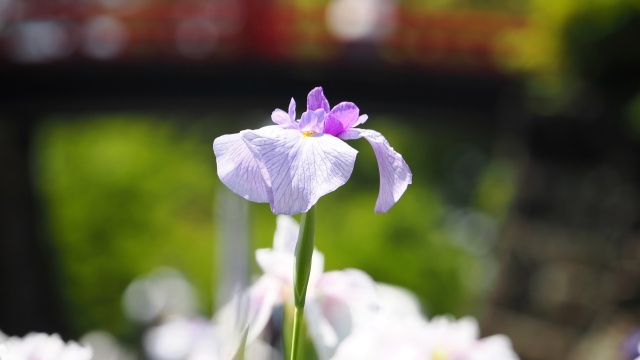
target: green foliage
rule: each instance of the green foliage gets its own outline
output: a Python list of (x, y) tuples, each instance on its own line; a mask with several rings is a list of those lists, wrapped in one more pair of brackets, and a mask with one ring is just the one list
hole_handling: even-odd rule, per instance
[(76, 329), (80, 333), (99, 327), (120, 335), (127, 330), (120, 305), (121, 294), (135, 276), (146, 273), (159, 266), (173, 266), (182, 270), (198, 288), (204, 303), (210, 304), (212, 277), (212, 204), (215, 170), (209, 144), (202, 143), (192, 134), (178, 134), (174, 125), (149, 118), (133, 116), (104, 116), (79, 119), (75, 123), (52, 118), (40, 131), (37, 162), (40, 173), (37, 180), (43, 192), (52, 239), (58, 249), (64, 290)]
[(637, 81), (636, 70), (640, 55), (636, 52), (637, 35), (640, 28), (640, 2), (636, 0), (528, 0), (528, 20), (526, 26), (512, 30), (503, 36), (500, 42), (508, 51), (498, 59), (505, 67), (527, 75), (529, 92), (534, 96), (532, 111), (544, 113), (567, 111), (577, 103), (583, 106), (583, 102), (576, 102), (576, 98), (593, 87), (597, 87), (600, 91), (616, 93), (626, 96), (625, 92), (632, 88), (635, 92)]

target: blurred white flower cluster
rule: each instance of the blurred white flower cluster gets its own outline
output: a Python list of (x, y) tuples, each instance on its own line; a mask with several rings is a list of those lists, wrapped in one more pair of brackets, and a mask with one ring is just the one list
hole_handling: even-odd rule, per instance
[(0, 360), (88, 360), (92, 359), (93, 353), (91, 347), (79, 344), (72, 341), (66, 343), (56, 334), (49, 335), (42, 333), (30, 333), (22, 337), (8, 337), (0, 331)]
[[(438, 317), (428, 320), (421, 313), (419, 302), (410, 291), (393, 286), (377, 283), (364, 272), (354, 269), (324, 272), (324, 255), (316, 250), (313, 255), (304, 316), (310, 340), (319, 360), (386, 360), (390, 359), (411, 360), (518, 360), (507, 336), (498, 335), (480, 339), (478, 325), (475, 319), (468, 317), (457, 320), (449, 317)], [(144, 337), (144, 346), (147, 359), (154, 360), (284, 359), (283, 338), (293, 304), (293, 268), (295, 248), (299, 227), (293, 218), (279, 215), (272, 249), (257, 249), (256, 260), (263, 272), (246, 291), (238, 293), (228, 304), (221, 309), (212, 321), (192, 316), (171, 316), (164, 319), (160, 325), (151, 328)]]
[[(142, 357), (121, 345), (108, 333), (94, 330), (80, 340), (84, 345), (73, 342), (66, 343), (57, 335), (31, 333), (22, 338), (6, 336), (0, 332), (0, 360), (133, 360), (140, 357), (149, 360), (272, 360), (285, 359), (293, 305), (293, 263), (299, 227), (293, 218), (279, 215), (272, 248), (256, 250), (256, 260), (263, 273), (246, 289), (239, 290), (211, 319), (200, 316), (194, 289), (183, 275), (173, 269), (160, 269), (131, 283), (123, 296), (123, 307), (129, 317), (145, 329), (141, 343)], [(364, 272), (354, 269), (324, 272), (324, 254), (314, 250), (304, 313), (309, 345), (318, 360), (518, 360), (509, 339), (501, 335), (480, 339), (478, 323), (470, 316), (458, 320), (448, 317), (424, 318), (416, 296), (406, 289), (376, 282)]]

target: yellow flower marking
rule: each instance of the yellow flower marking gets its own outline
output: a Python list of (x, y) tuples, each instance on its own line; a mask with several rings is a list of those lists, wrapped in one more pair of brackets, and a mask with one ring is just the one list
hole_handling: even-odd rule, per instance
[(438, 349), (433, 353), (432, 358), (431, 360), (448, 360), (449, 358), (447, 352), (443, 349)]

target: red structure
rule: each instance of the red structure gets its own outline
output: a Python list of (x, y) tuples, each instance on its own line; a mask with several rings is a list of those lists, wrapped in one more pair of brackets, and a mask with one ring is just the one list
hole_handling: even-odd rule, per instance
[(390, 2), (372, 0), (371, 12), (385, 4), (373, 20), (350, 19), (347, 12), (343, 21), (372, 21), (373, 30), (385, 29), (384, 33), (352, 39), (341, 39), (330, 27), (327, 17), (327, 6), (288, 1), (224, 0), (202, 1), (97, 0), (84, 2), (25, 0), (1, 0), (0, 5), (0, 61), (7, 63), (38, 64), (61, 62), (218, 62), (253, 61), (309, 63), (345, 63), (436, 68), (467, 72), (497, 71), (496, 57), (500, 55), (495, 39), (505, 31), (527, 25), (523, 16), (496, 10), (438, 10), (397, 5)]

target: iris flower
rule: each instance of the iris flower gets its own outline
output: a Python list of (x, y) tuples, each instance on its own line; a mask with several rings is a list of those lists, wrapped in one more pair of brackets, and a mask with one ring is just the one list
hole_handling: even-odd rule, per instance
[(377, 160), (380, 174), (380, 191), (375, 207), (375, 212), (386, 212), (397, 202), (412, 180), (411, 171), (401, 155), (392, 148), (382, 134), (376, 131), (356, 128), (367, 120), (367, 115), (359, 115), (359, 108), (351, 102), (342, 102), (331, 109), (321, 87), (317, 87), (308, 94), (306, 111), (296, 120), (296, 103), (292, 98), (287, 112), (276, 108), (271, 117), (275, 124), (255, 130), (245, 130), (235, 134), (220, 136), (214, 140), (213, 147), (217, 160), (217, 171), (222, 182), (236, 193), (251, 201), (269, 203), (273, 213), (291, 215), (308, 211), (320, 198), (346, 183), (352, 173), (357, 151), (343, 141), (364, 138), (372, 145)]
[[(320, 252), (314, 249), (308, 291), (306, 295), (305, 317), (308, 330), (320, 360), (329, 360), (340, 342), (345, 338), (362, 317), (378, 306), (376, 284), (368, 275), (361, 271), (354, 269), (324, 272), (324, 255)], [(249, 290), (249, 329), (247, 337), (248, 345), (258, 339), (267, 326), (275, 308), (293, 303), (293, 270), (294, 254), (299, 226), (293, 218), (285, 216), (278, 216), (276, 231), (274, 235), (273, 249), (257, 249), (256, 260), (264, 273)]]

